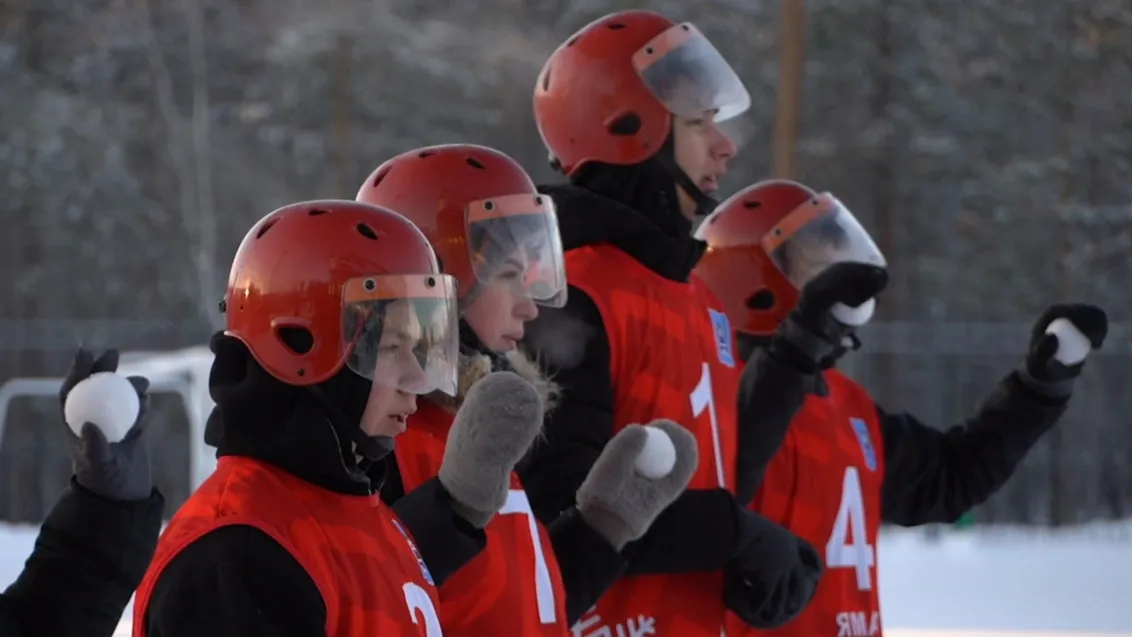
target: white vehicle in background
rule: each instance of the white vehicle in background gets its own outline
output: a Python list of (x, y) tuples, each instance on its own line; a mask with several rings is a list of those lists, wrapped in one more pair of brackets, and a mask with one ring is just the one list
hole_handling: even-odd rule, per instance
[[(150, 394), (168, 393), (177, 395), (183, 405), (189, 426), (190, 444), (188, 450), (190, 490), (195, 490), (216, 467), (215, 450), (204, 443), (204, 428), (214, 404), (209, 395), (208, 384), (213, 355), (206, 345), (177, 351), (161, 352), (122, 352), (118, 373), (126, 376), (135, 375), (145, 376), (151, 381)], [(0, 385), (0, 440), (2, 442), (12, 401), (21, 398), (57, 397), (63, 377), (12, 378)]]

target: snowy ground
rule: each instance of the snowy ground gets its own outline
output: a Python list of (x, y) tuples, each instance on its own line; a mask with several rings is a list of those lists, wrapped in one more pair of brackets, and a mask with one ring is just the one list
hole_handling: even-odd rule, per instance
[[(937, 543), (925, 541), (923, 532), (894, 531), (884, 535), (880, 547), (882, 605), (888, 637), (1079, 637), (1092, 634), (1132, 636), (1132, 523), (1117, 525), (1101, 525), (1059, 533), (1006, 529), (947, 534)], [(0, 526), (0, 586), (15, 579), (33, 545), (35, 528)], [(125, 621), (119, 635), (129, 635)]]

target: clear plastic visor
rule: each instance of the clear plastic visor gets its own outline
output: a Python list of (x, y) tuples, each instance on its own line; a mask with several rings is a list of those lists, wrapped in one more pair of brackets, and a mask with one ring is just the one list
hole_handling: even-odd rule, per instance
[(831, 265), (843, 262), (860, 262), (885, 267), (886, 261), (874, 241), (847, 207), (831, 194), (825, 193), (811, 199), (791, 212), (761, 238), (762, 248), (782, 273), (799, 289)]
[(454, 396), (456, 392), (459, 337), (455, 278), (447, 275), (382, 275), (351, 279), (343, 289), (343, 347), (349, 369), (379, 385), (419, 395), (438, 390)]
[(747, 111), (751, 103), (750, 95), (741, 80), (719, 51), (691, 23), (683, 23), (672, 27), (651, 40), (632, 56), (632, 65), (652, 94), (674, 115), (685, 117), (699, 116), (707, 111), (715, 111), (715, 121), (720, 123)]
[(567, 288), (562, 247), (554, 204), (549, 196), (534, 194), (516, 194), (475, 201), (468, 205), (466, 215), (468, 246), (474, 275), (480, 284), (504, 287), (516, 296), (532, 299), (537, 304), (552, 307), (565, 306)]

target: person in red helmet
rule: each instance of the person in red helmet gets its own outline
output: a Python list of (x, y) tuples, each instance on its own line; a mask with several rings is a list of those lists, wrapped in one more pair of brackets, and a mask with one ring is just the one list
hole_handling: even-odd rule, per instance
[(512, 467), (526, 451), (541, 426), (541, 399), (531, 385), (507, 371), (485, 377), (468, 396), (451, 430), (450, 443), (438, 475), (390, 508), (378, 496), (392, 442), (417, 408), (416, 395), (436, 391), (455, 393), (457, 348), (456, 281), (441, 273), (428, 239), (408, 220), (390, 210), (352, 201), (323, 200), (293, 204), (270, 213), (253, 226), (236, 252), (225, 299), (226, 330), (213, 339), (214, 362), (209, 385), (216, 405), (208, 424), (208, 440), (218, 447), (218, 468), (178, 511), (160, 539), (155, 557), (136, 595), (134, 637), (274, 635), (288, 637), (441, 636), (435, 586), (484, 549), (483, 528), (505, 503)]
[[(1056, 423), (1065, 410), (1087, 351), (1071, 354), (1047, 328), (1057, 319), (1066, 319), (1094, 349), (1102, 345), (1108, 328), (1105, 312), (1092, 305), (1053, 305), (1036, 321), (1024, 365), (1009, 373), (970, 419), (945, 431), (927, 426), (910, 414), (890, 412), (876, 405), (866, 390), (833, 367), (840, 357), (860, 344), (854, 331), (869, 320), (883, 281), (884, 259), (869, 236), (846, 207), (833, 196), (792, 181), (774, 180), (751, 185), (726, 201), (700, 227), (697, 234), (709, 247), (696, 272), (720, 296), (735, 328), (740, 351), (750, 354), (751, 383), (744, 387), (740, 409), (758, 410), (764, 430), (752, 437), (747, 457), (773, 456), (762, 480), (740, 486), (739, 497), (751, 498), (751, 507), (823, 548), (826, 571), (813, 602), (793, 623), (769, 633), (781, 636), (831, 634), (859, 637), (882, 635), (876, 574), (878, 529), (883, 521), (904, 526), (953, 521), (1000, 489), (1036, 441)], [(874, 283), (854, 290), (854, 303), (829, 302), (830, 284), (854, 279)], [(728, 635), (755, 635), (735, 618), (729, 626)], [(780, 451), (767, 446), (767, 430), (779, 431)]]
[[(437, 391), (427, 396), (396, 443), (394, 468), (381, 493), (387, 502), (399, 502), (404, 493), (433, 478), (441, 468), (454, 415), (469, 392), (491, 371), (513, 370), (542, 391), (546, 411), (553, 409), (557, 389), (517, 348), (528, 322), (536, 318), (540, 307), (561, 307), (566, 301), (566, 284), (553, 199), (539, 193), (529, 176), (513, 159), (494, 149), (468, 144), (452, 144), (411, 150), (389, 160), (375, 170), (358, 191), (357, 200), (395, 209), (415, 223), (435, 247), (442, 270), (458, 281), (461, 347), (458, 388), (455, 397)], [(645, 532), (652, 520), (686, 488), (698, 459), (695, 437), (674, 423), (664, 421), (624, 428), (605, 448), (575, 495), (574, 505), (547, 526), (535, 519), (520, 479), (514, 475), (505, 508), (487, 527), (488, 548), (439, 587), (441, 624), (449, 637), (496, 635), (567, 637), (573, 624), (623, 572), (626, 564), (619, 550)], [(656, 429), (672, 440), (675, 456), (672, 471), (662, 476), (644, 475), (632, 468)]]
[(575, 33), (551, 55), (538, 77), (534, 92), (535, 119), (554, 166), (566, 175), (569, 184), (539, 188), (557, 203), (568, 285), (567, 303), (563, 308), (546, 308), (528, 326), (523, 345), (561, 387), (561, 398), (545, 424), (545, 437), (519, 467), (535, 515), (548, 524), (574, 503), (574, 494), (607, 443), (626, 425), (667, 417), (688, 428), (698, 440), (702, 460), (690, 486), (655, 522), (641, 539), (626, 547), (627, 573), (575, 627), (576, 635), (631, 634), (644, 630), (695, 637), (718, 637), (729, 606), (756, 627), (776, 626), (795, 616), (810, 599), (822, 567), (814, 549), (789, 532), (746, 509), (735, 500), (737, 439), (736, 406), (739, 370), (727, 320), (716, 297), (691, 273), (705, 247), (691, 237), (693, 219), (715, 207), (712, 196), (737, 149), (718, 124), (750, 107), (748, 91), (724, 58), (692, 24), (680, 24), (648, 11), (623, 11), (600, 18)]

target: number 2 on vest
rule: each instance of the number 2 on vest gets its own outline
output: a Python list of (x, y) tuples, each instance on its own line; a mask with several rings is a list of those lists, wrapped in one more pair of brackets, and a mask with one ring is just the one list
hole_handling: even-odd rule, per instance
[(541, 543), (537, 523), (525, 491), (520, 489), (511, 489), (505, 504), (499, 514), (514, 514), (524, 516), (530, 535), (534, 556), (534, 571), (537, 605), (541, 624), (556, 624), (556, 608), (553, 585)]
[(423, 617), (426, 637), (444, 637), (437, 611), (428, 594), (422, 587), (413, 582), (406, 582), (402, 587), (406, 603), (414, 624), (420, 625), (418, 618), (418, 610)]
[(722, 488), (726, 488), (726, 482), (723, 469), (724, 465), (723, 461), (717, 413), (714, 397), (710, 366), (705, 361), (702, 365), (701, 378), (689, 396), (693, 417), (698, 418), (707, 410), (709, 416), (714, 456), (718, 485)]
[(872, 589), (871, 569), (876, 563), (875, 548), (868, 543), (867, 524), (858, 469), (852, 466), (846, 468), (843, 480), (841, 499), (832, 530), (826, 548), (826, 568), (855, 568), (858, 590), (867, 591)]

